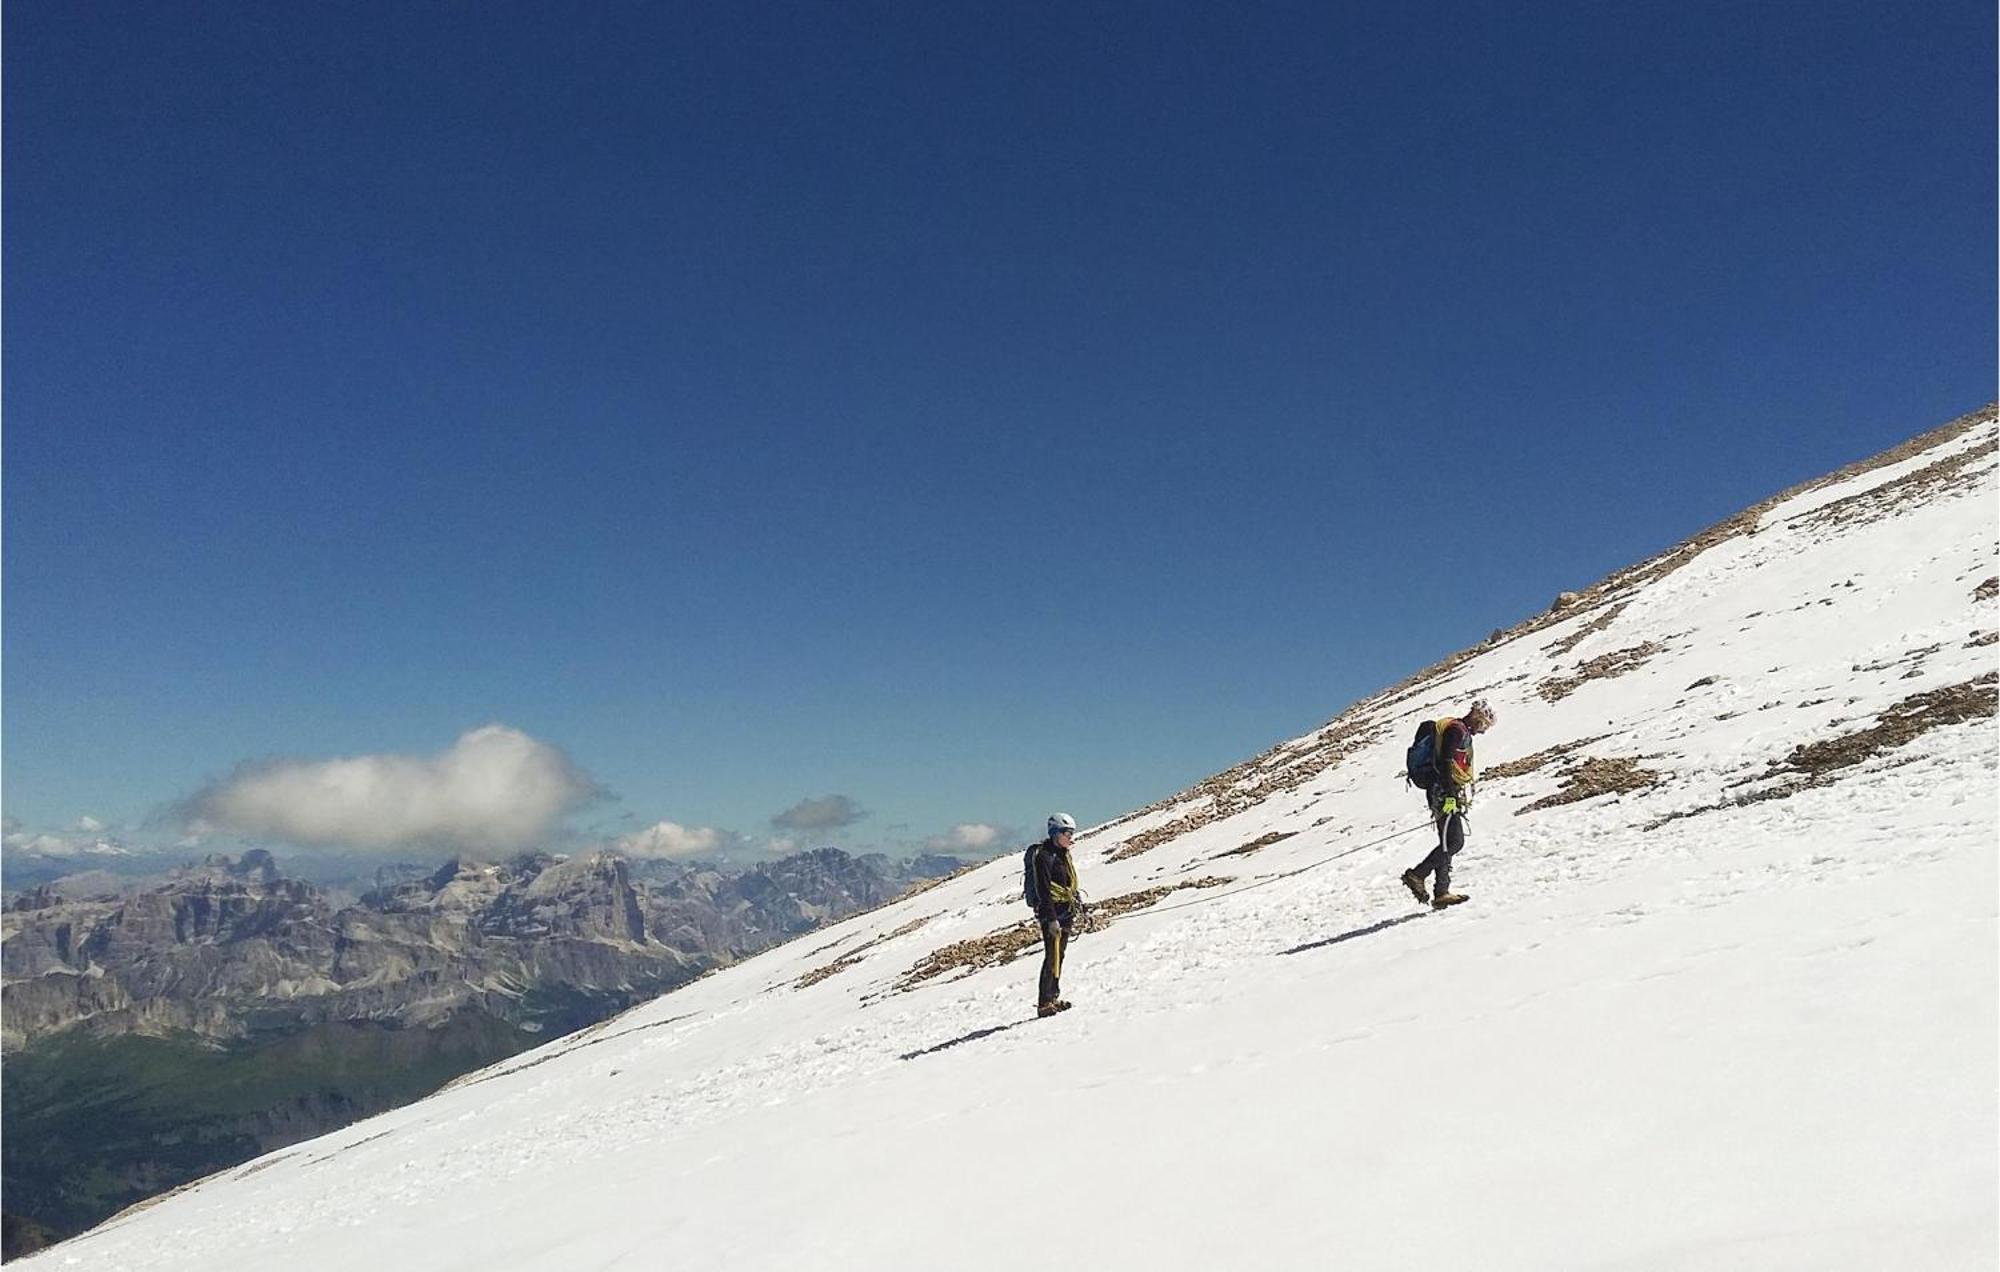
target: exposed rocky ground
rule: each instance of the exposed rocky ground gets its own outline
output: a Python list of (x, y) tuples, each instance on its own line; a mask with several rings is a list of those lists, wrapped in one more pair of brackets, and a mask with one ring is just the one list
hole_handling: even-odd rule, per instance
[(1548, 808), (1557, 807), (1602, 795), (1619, 794), (1650, 788), (1661, 779), (1657, 772), (1639, 767), (1638, 759), (1631, 757), (1591, 757), (1572, 764), (1562, 773), (1563, 785), (1559, 790), (1516, 809), (1516, 816)]
[(1746, 775), (1731, 784), (1735, 787), (1753, 787), (1747, 793), (1671, 813), (1646, 824), (1648, 830), (1688, 817), (1780, 799), (1839, 780), (1867, 761), (1902, 748), (1933, 730), (1996, 715), (2000, 710), (1999, 674), (1990, 673), (1970, 680), (1911, 695), (1881, 711), (1870, 726), (1797, 744), (1784, 758), (1769, 761), (1763, 772)]
[[(1588, 681), (1618, 676), (1641, 665), (1664, 648), (1659, 642), (1648, 642), (1641, 645), (1608, 653), (1584, 662), (1571, 674), (1551, 677), (1536, 686), (1537, 691), (1545, 701), (1556, 702), (1566, 697)], [(1614, 618), (1617, 611), (1608, 611)]]
[[(1042, 937), (1036, 922), (1030, 917), (973, 939), (949, 944), (927, 953), (905, 972), (893, 988), (895, 992), (907, 991), (947, 972), (964, 973), (986, 967), (1003, 965), (1032, 949), (1040, 949)], [(1146, 889), (1090, 903), (1077, 932), (1082, 935), (1125, 914), (1154, 905), (1169, 894), (1182, 889), (1206, 889), (1224, 886), (1234, 881), (1230, 878), (1210, 876)], [(824, 975), (809, 973), (801, 979), (800, 988), (823, 979)], [(859, 959), (844, 960), (849, 967)]]

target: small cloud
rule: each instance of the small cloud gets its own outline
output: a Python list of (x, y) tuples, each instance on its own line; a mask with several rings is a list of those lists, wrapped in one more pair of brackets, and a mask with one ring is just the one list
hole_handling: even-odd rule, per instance
[(59, 832), (38, 832), (25, 829), (16, 821), (9, 819), (9, 825), (0, 835), (0, 846), (9, 852), (55, 858), (117, 856), (133, 855), (124, 843), (112, 837), (95, 833)]
[(0, 841), (0, 846), (15, 853), (28, 853), (46, 856), (72, 856), (79, 847), (70, 839), (60, 835), (40, 832), (31, 832), (18, 828), (19, 824), (15, 822), (15, 828), (9, 830)]
[(74, 829), (80, 832), (90, 834), (100, 833), (106, 829), (106, 824), (100, 820), (90, 815), (84, 815), (79, 818), (75, 824)]
[(771, 825), (782, 831), (810, 834), (837, 830), (853, 825), (869, 814), (847, 795), (834, 794), (815, 799), (803, 799), (789, 809), (771, 818)]
[(561, 815), (604, 794), (602, 788), (556, 748), (506, 726), (490, 725), (464, 733), (449, 749), (432, 756), (378, 754), (319, 761), (273, 761), (243, 765), (232, 777), (198, 792), (183, 804), (179, 813), (193, 835), (224, 832), (309, 846), (343, 846), (378, 850), (420, 845), (475, 850), (522, 848), (544, 838)]
[(941, 835), (931, 837), (923, 842), (927, 851), (943, 853), (960, 852), (989, 852), (1006, 836), (1002, 828), (982, 823), (960, 823)]
[(620, 837), (613, 842), (613, 849), (629, 857), (673, 859), (716, 855), (733, 842), (736, 836), (709, 827), (693, 828), (663, 820), (638, 832)]

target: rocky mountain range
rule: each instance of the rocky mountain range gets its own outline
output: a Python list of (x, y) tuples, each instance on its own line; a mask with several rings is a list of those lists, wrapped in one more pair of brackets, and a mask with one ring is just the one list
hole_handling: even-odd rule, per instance
[(51, 882), (15, 895), (0, 918), (0, 1045), (6, 1049), (5, 1179), (11, 1228), (71, 1232), (158, 1190), (420, 1096), (464, 1072), (594, 1022), (816, 926), (881, 904), (964, 863), (931, 855), (905, 861), (822, 848), (747, 869), (596, 853), (568, 858), (536, 853), (496, 863), (457, 857), (419, 879), (391, 878), (353, 904), (339, 904), (313, 885), (284, 875), (269, 851), (210, 857), (153, 886), (78, 899)]

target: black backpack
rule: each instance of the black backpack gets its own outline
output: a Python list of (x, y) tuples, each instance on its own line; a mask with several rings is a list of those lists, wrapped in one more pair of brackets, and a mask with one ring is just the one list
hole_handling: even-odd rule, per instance
[(1414, 740), (1406, 752), (1406, 781), (1428, 792), (1434, 784), (1437, 774), (1438, 721), (1426, 720), (1418, 726)]
[(1039, 913), (1042, 907), (1035, 866), (1035, 854), (1042, 844), (1036, 843), (1030, 845), (1025, 849), (1023, 859), (1023, 898), (1030, 909)]

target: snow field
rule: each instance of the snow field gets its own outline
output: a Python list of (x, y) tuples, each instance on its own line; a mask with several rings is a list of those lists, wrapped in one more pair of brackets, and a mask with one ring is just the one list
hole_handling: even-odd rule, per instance
[[(1180, 891), (1075, 942), (1063, 980), (1076, 1011), (1031, 1020), (1037, 957), (889, 992), (922, 954), (1020, 920), (1017, 855), (808, 937), (466, 1080), (437, 1096), (230, 1172), (26, 1262), (29, 1267), (263, 1269), (1013, 1268), (1048, 1257), (1110, 1268), (1846, 1269), (1995, 1267), (2000, 1221), (2000, 974), (1996, 974), (2000, 751), (1991, 714), (1934, 729), (1779, 799), (1714, 807), (1790, 780), (1767, 775), (1795, 746), (1867, 727), (1893, 703), (1995, 671), (2000, 603), (1974, 594), (1997, 570), (1993, 421), (1936, 448), (1785, 501), (1667, 575), (1484, 651), (1392, 702), (1359, 703), (1367, 744), (1299, 786), (1114, 864), (1117, 845), (1200, 807), (1177, 803), (1084, 835), (1076, 853), (1094, 898), (1207, 875), (1232, 876), (1229, 888)], [(1660, 775), (1655, 786), (1516, 815), (1562, 786), (1569, 760), (1482, 783), (1454, 881), (1474, 902), (1437, 916), (1414, 907), (1395, 879), (1429, 844), (1421, 801), (1396, 776), (1413, 722), (1460, 708), (1477, 693), (1499, 708), (1499, 728), (1479, 740), (1481, 768), (1582, 741), (1572, 758), (1628, 758)], [(1958, 453), (1978, 480), (1872, 519), (1824, 524), (1825, 509)], [(1647, 656), (1549, 701), (1538, 688), (1607, 654), (1654, 646)], [(858, 964), (801, 990), (797, 978), (921, 917), (921, 927), (868, 946)], [(1274, 830), (1291, 836), (1249, 856), (1222, 855)], [(1617, 606), (1615, 617), (1565, 651), (1551, 648)]]

